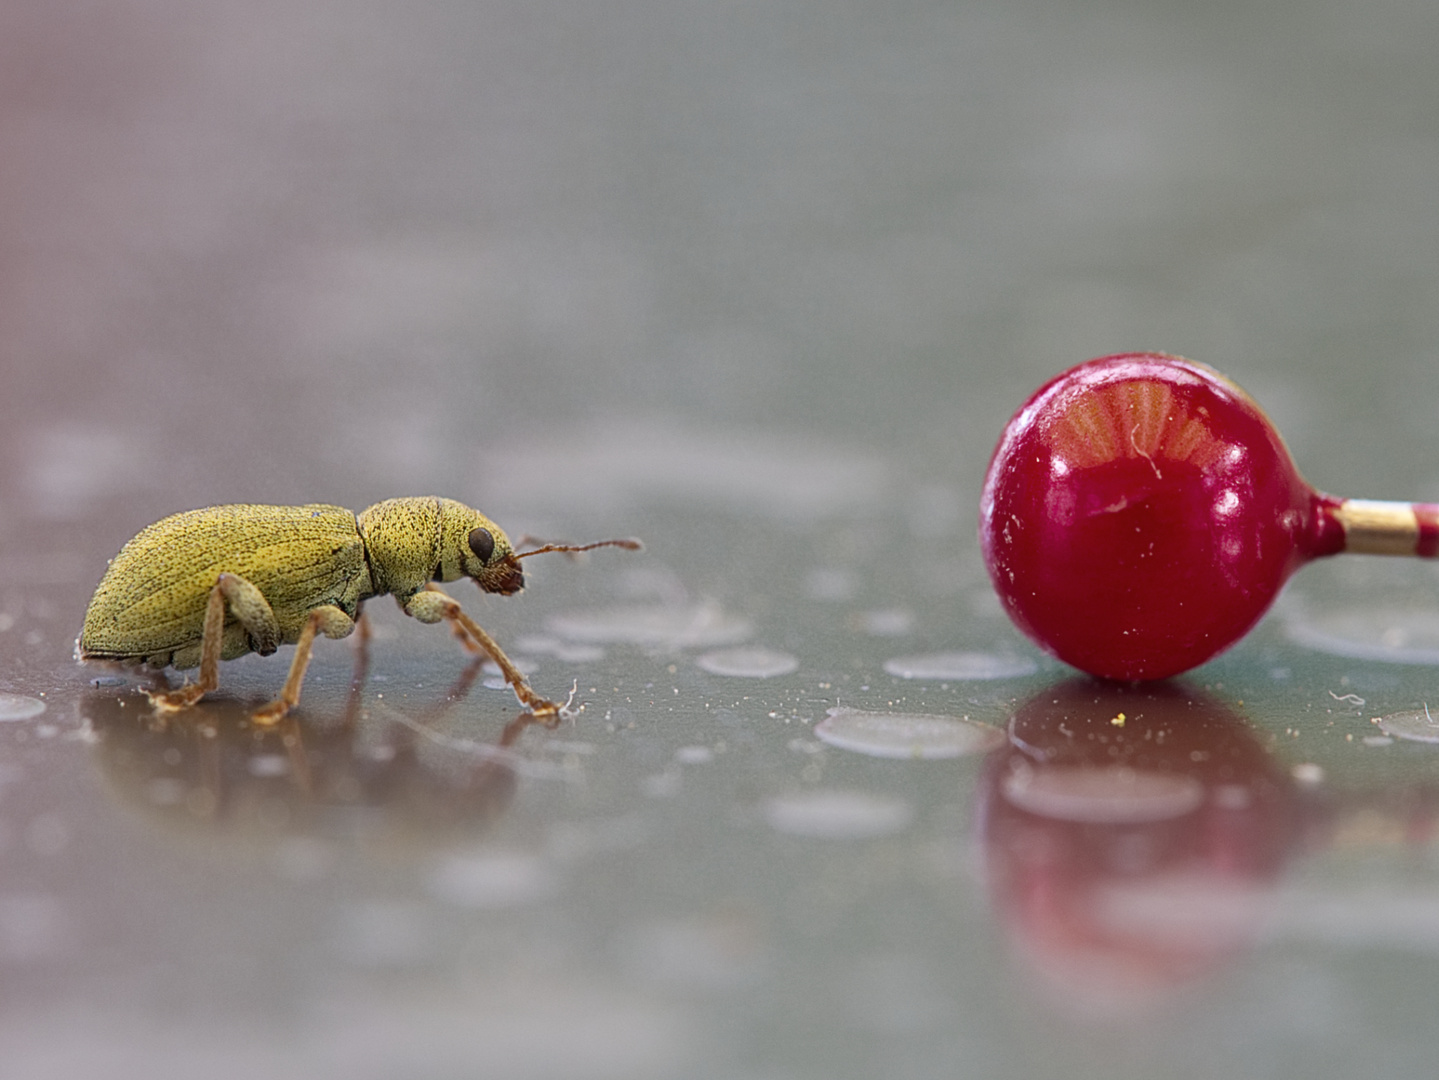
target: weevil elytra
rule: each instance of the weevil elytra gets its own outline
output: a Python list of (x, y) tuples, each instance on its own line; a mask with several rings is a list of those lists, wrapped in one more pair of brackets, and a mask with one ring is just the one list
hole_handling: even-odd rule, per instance
[(470, 651), (491, 656), (523, 705), (537, 716), (557, 716), (562, 706), (539, 696), (491, 637), (462, 611), (458, 603), (431, 583), (470, 578), (484, 591), (508, 596), (524, 588), (521, 558), (548, 551), (582, 551), (605, 546), (640, 549), (638, 540), (608, 540), (581, 546), (549, 544), (517, 553), (505, 533), (482, 513), (453, 500), (435, 496), (383, 500), (359, 514), (332, 505), (277, 506), (242, 504), (218, 506), (172, 515), (140, 531), (111, 561), (89, 605), (76, 647), (77, 660), (102, 660), (156, 668), (200, 668), (198, 680), (174, 690), (146, 692), (159, 712), (186, 709), (218, 686), (218, 662), (253, 652), (269, 656), (283, 643), (297, 646), (281, 695), (252, 715), (260, 723), (275, 723), (296, 705), (316, 633), (338, 639), (351, 634), (365, 599), (391, 593), (405, 613), (427, 624), (447, 620)]

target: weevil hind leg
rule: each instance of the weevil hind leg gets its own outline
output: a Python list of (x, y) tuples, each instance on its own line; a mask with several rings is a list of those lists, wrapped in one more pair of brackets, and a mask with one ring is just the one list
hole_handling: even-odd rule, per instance
[(562, 706), (538, 695), (530, 686), (525, 677), (490, 636), (462, 610), (458, 602), (430, 583), (424, 589), (400, 604), (406, 613), (422, 622), (431, 623), (444, 619), (450, 622), (452, 629), (470, 652), (487, 654), (497, 665), (522, 705), (537, 717), (553, 717), (562, 714)]
[(301, 688), (312, 655), (314, 638), (318, 632), (330, 638), (341, 638), (350, 634), (356, 623), (343, 611), (334, 605), (324, 605), (310, 610), (296, 643), (296, 649), (285, 683), (279, 696), (251, 714), (251, 721), (260, 726), (270, 726), (277, 723), (298, 704)]
[(218, 582), (211, 590), (207, 602), (202, 631), (200, 654), (200, 673), (197, 681), (169, 691), (143, 690), (157, 713), (167, 713), (189, 708), (218, 686), (218, 669), (224, 637), (226, 598), (222, 585)]
[(217, 585), (225, 596), (230, 613), (248, 635), (250, 649), (262, 656), (274, 654), (281, 641), (281, 631), (273, 610), (260, 589), (244, 578), (230, 573), (221, 573)]

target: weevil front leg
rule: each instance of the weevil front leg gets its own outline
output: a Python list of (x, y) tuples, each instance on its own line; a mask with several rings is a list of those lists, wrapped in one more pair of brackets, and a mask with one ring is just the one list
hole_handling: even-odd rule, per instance
[(225, 616), (227, 607), (250, 637), (252, 648), (263, 656), (275, 652), (280, 640), (280, 630), (272, 609), (258, 588), (237, 574), (221, 573), (209, 594), (203, 623), (200, 647), (200, 673), (197, 682), (166, 692), (145, 691), (155, 709), (161, 712), (177, 711), (191, 706), (218, 686), (218, 669), (223, 645)]
[(402, 610), (423, 623), (434, 623), (444, 619), (449, 621), (470, 652), (484, 652), (496, 663), (522, 705), (537, 717), (552, 717), (561, 715), (562, 707), (558, 704), (539, 696), (530, 686), (524, 676), (488, 633), (463, 612), (458, 602), (431, 584), (400, 603)]
[(355, 623), (344, 611), (334, 605), (323, 605), (310, 610), (296, 643), (296, 649), (286, 681), (279, 696), (274, 700), (251, 714), (251, 721), (262, 726), (269, 726), (279, 722), (299, 701), (300, 691), (311, 657), (314, 638), (317, 632), (331, 638), (343, 638), (353, 631)]

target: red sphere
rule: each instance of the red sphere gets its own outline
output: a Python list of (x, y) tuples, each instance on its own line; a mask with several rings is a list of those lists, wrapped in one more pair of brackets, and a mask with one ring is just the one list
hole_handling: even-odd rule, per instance
[(980, 541), (991, 578), (1009, 614), (1021, 629), (1051, 654), (1093, 675), (1120, 680), (1162, 679), (1204, 662), (1239, 639), (1265, 612), (1292, 571), (1310, 558), (1339, 550), (1344, 540), (1326, 509), (1336, 501), (1311, 489), (1299, 475), (1273, 425), (1248, 394), (1208, 367), (1165, 354), (1137, 353), (1104, 357), (1075, 366), (1045, 385), (1010, 419), (991, 461), (981, 502)]

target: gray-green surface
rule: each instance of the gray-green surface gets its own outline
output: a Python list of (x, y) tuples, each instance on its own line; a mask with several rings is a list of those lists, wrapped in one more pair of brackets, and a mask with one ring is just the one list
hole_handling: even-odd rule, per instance
[[(979, 482), (1002, 421), (1035, 386), (1066, 365), (1106, 352), (1155, 347), (1211, 363), (1247, 386), (1276, 419), (1308, 479), (1344, 496), (1439, 499), (1439, 5), (1391, 0), (1278, 5), (1166, 3), (334, 3), (11, 0), (0, 22), (0, 692), (45, 700), (44, 713), (0, 724), (0, 1067), (8, 1077), (943, 1077), (1426, 1077), (1439, 1056), (1439, 889), (1434, 852), (1439, 745), (1388, 740), (1370, 719), (1439, 704), (1439, 584), (1430, 565), (1353, 557), (1305, 569), (1252, 637), (1184, 682), (1167, 706), (1125, 697), (1043, 716), (1069, 673), (1019, 639), (993, 601), (973, 539)], [(509, 730), (514, 698), (474, 682), (454, 641), (377, 601), (368, 682), (352, 695), (349, 645), (322, 642), (295, 730), (259, 737), (242, 720), (281, 683), (287, 654), (225, 665), (222, 693), (188, 722), (152, 730), (137, 690), (70, 662), (71, 645), (105, 561), (140, 527), (173, 511), (225, 501), (367, 503), (431, 491), (472, 502), (513, 531), (580, 540), (638, 533), (649, 550), (532, 562), (531, 589), (510, 601), (450, 590), (557, 695), (577, 680), (583, 713), (555, 730)], [(1012, 742), (986, 759), (886, 760), (827, 744), (813, 730), (833, 707), (954, 714), (1010, 728)], [(996, 679), (899, 679), (885, 662), (957, 650), (1038, 660), (1035, 672)], [(706, 653), (742, 641), (798, 663), (766, 679), (730, 675)]]

